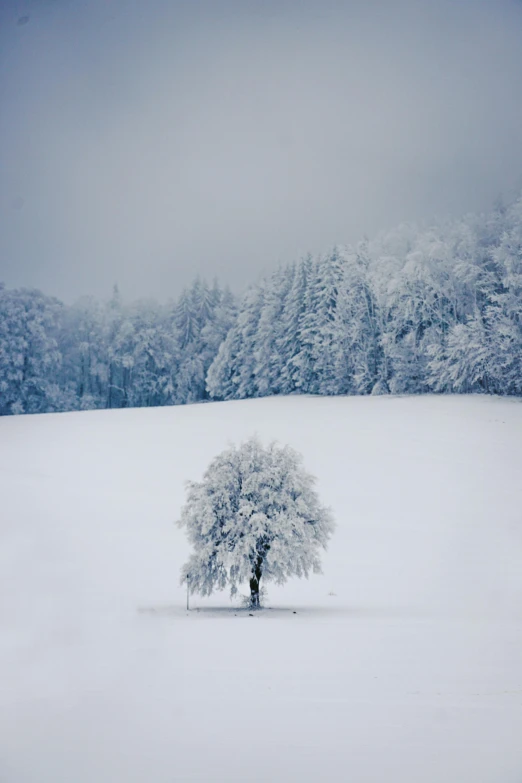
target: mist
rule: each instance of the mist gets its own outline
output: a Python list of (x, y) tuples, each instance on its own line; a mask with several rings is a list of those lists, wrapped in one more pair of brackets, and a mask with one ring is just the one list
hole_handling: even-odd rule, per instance
[(351, 243), (405, 221), (418, 221), (488, 209), (499, 195), (509, 198), (522, 187), (522, 4), (513, 0), (412, 1), (246, 0), (202, 2), (107, 0), (6, 0), (0, 6), (0, 223), (0, 278), (9, 286), (32, 286), (70, 302), (84, 293), (107, 297), (116, 281), (126, 298), (174, 296), (197, 275), (218, 278), (238, 292), (259, 275), (308, 252), (318, 253), (337, 243)]

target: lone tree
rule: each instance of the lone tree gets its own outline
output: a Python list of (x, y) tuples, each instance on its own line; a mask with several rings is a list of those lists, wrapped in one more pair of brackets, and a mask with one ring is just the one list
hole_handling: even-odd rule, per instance
[(291, 576), (308, 577), (310, 572), (321, 573), (319, 548), (325, 548), (334, 528), (331, 512), (320, 504), (314, 488), (315, 479), (303, 470), (301, 456), (289, 446), (281, 447), (274, 443), (266, 448), (254, 436), (239, 447), (233, 447), (221, 453), (211, 462), (201, 482), (188, 484), (188, 497), (178, 524), (185, 527), (194, 552), (182, 570), (181, 581), (187, 581), (190, 592), (208, 595), (215, 589), (222, 590), (229, 584), (233, 596), (241, 583), (250, 582), (250, 607), (260, 607), (260, 579), (282, 584)]

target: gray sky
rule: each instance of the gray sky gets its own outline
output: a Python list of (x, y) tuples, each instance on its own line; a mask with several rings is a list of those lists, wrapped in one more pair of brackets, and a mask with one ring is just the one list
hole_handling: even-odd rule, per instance
[(35, 286), (70, 301), (82, 294), (108, 295), (116, 280), (126, 298), (173, 296), (198, 273), (230, 283), (237, 290), (277, 263), (376, 233), (404, 221), (487, 209), (501, 192), (509, 197), (522, 185), (522, 2), (511, 0), (124, 0), (0, 0), (0, 277), (10, 286)]

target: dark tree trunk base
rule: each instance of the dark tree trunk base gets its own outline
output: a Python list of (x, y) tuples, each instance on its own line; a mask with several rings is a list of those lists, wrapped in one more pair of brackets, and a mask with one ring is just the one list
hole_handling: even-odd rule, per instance
[(251, 608), (260, 608), (259, 582), (257, 578), (253, 577), (250, 581), (250, 604)]
[(262, 562), (262, 558), (258, 557), (255, 567), (250, 580), (250, 607), (254, 609), (260, 609), (260, 589), (259, 585), (262, 572), (261, 568)]

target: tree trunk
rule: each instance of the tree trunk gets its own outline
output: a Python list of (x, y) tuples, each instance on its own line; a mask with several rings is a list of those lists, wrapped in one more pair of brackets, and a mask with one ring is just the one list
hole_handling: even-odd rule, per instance
[(251, 608), (259, 608), (260, 604), (259, 593), (259, 580), (254, 574), (250, 580), (250, 604)]
[(250, 604), (251, 608), (260, 608), (260, 597), (259, 593), (260, 589), (259, 586), (262, 573), (261, 567), (262, 563), (262, 558), (258, 556), (250, 581)]

